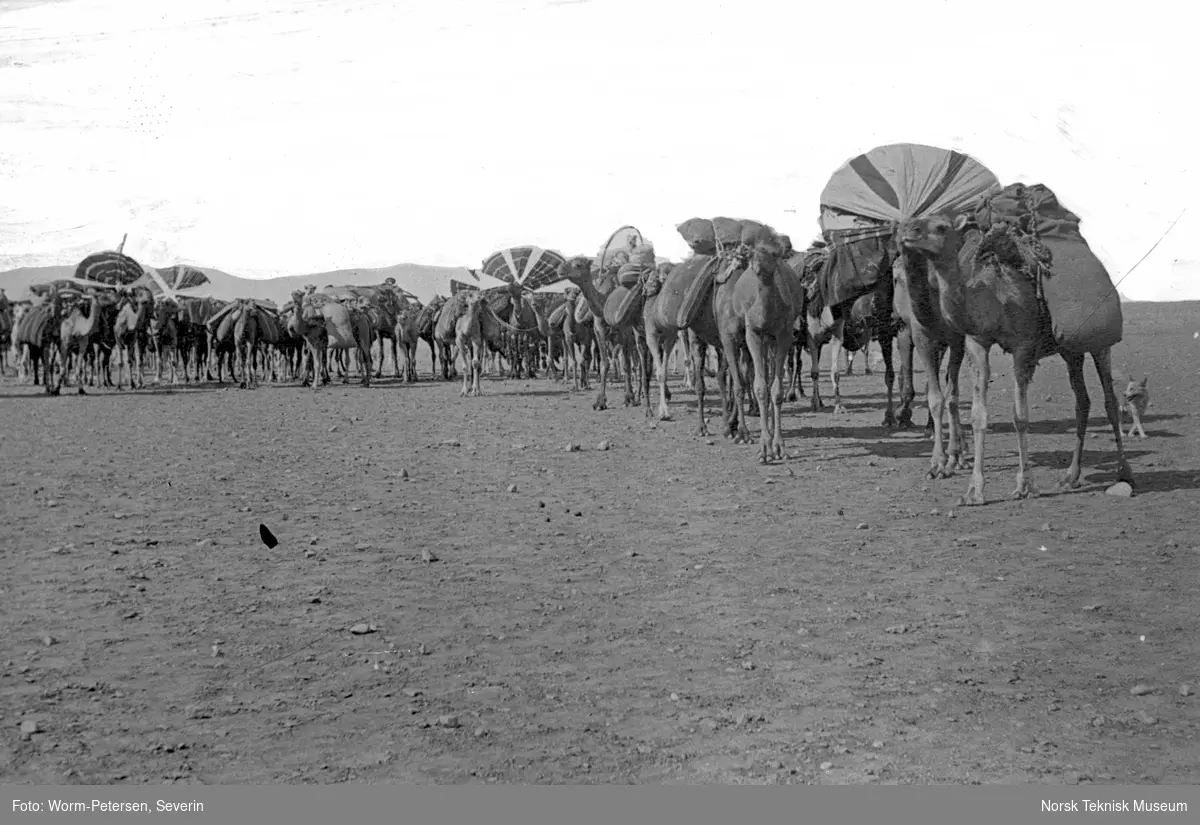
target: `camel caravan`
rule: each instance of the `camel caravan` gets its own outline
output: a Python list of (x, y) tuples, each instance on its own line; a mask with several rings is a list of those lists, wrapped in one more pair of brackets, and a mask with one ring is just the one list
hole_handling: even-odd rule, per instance
[[(596, 256), (566, 257), (530, 246), (499, 251), (484, 262), (483, 272), (507, 282), (504, 287), (455, 289), (424, 304), (391, 279), (374, 286), (308, 287), (282, 306), (253, 298), (225, 301), (187, 294), (207, 277), (186, 265), (156, 271), (117, 251), (94, 253), (80, 263), (72, 279), (36, 286), (37, 300), (14, 310), (0, 298), (0, 334), (9, 336), (20, 372), (56, 395), (64, 386), (142, 388), (148, 368), (161, 382), (232, 381), (246, 388), (268, 381), (318, 386), (357, 373), (364, 387), (383, 376), (390, 352), (391, 376), (408, 383), (419, 380), (415, 361), (421, 341), (429, 348), (433, 378), (460, 380), (463, 398), (481, 395), (484, 374), (527, 381), (541, 373), (578, 391), (596, 390), (593, 410), (607, 410), (610, 378), (622, 384), (624, 406), (643, 405), (647, 418), (671, 419), (669, 376), (675, 373), (696, 394), (700, 435), (709, 435), (706, 377), (717, 379), (723, 437), (752, 444), (749, 418), (758, 418), (757, 459), (766, 464), (786, 458), (781, 411), (807, 394), (811, 411), (825, 409), (818, 383), (821, 352), (828, 345), (834, 415), (843, 413), (839, 361), (879, 344), (886, 396), (882, 427), (912, 427), (915, 361), (924, 372), (932, 443), (929, 476), (943, 479), (970, 467), (965, 504), (984, 502), (984, 457), (991, 348), (996, 344), (1013, 360), (1018, 465), (1013, 496), (1036, 493), (1028, 468), (1029, 386), (1039, 360), (1057, 353), (1065, 360), (1076, 400), (1077, 436), (1071, 463), (1060, 485), (1078, 486), (1090, 404), (1084, 378), (1084, 358), (1091, 355), (1116, 443), (1118, 479), (1109, 492), (1133, 495), (1133, 476), (1123, 454), (1119, 401), (1113, 389), (1110, 350), (1123, 336), (1121, 305), (1111, 279), (1080, 233), (1079, 221), (1045, 185), (1003, 184), (987, 168), (963, 153), (915, 144), (893, 144), (859, 154), (833, 172), (819, 199), (819, 236), (802, 250), (768, 224), (746, 219), (692, 217), (676, 227), (692, 254), (679, 263), (659, 259), (651, 241), (630, 225), (611, 234)], [(959, 410), (959, 373), (967, 352), (975, 365), (970, 426), (974, 456), (967, 462)], [(810, 393), (804, 393), (801, 356), (810, 360)]]

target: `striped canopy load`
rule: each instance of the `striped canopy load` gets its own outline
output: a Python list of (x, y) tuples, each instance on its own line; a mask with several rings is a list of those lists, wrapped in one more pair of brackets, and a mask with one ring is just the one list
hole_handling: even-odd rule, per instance
[(133, 258), (116, 251), (105, 251), (88, 255), (77, 266), (74, 277), (77, 279), (116, 286), (128, 286), (143, 280), (147, 274), (141, 265)]
[(850, 236), (863, 238), (891, 234), (893, 223), (913, 218), (947, 213), (958, 214), (973, 209), (986, 197), (1003, 188), (993, 173), (971, 157), (956, 151), (915, 144), (902, 143), (877, 147), (846, 162), (834, 172), (821, 194), (820, 227), (825, 234), (849, 232)]
[(494, 253), (483, 261), (482, 271), (489, 276), (511, 283), (521, 284), (531, 291), (560, 281), (559, 269), (565, 262), (565, 258), (557, 252), (533, 246), (523, 246), (505, 249)]
[[(181, 264), (158, 269), (159, 274), (169, 287), (176, 290), (192, 288), (210, 283), (208, 276), (202, 271), (194, 267)], [(152, 278), (148, 285), (153, 293), (159, 294), (162, 290)]]
[(462, 291), (479, 291), (479, 286), (467, 283), (454, 279), (450, 279), (450, 289), (452, 296)]

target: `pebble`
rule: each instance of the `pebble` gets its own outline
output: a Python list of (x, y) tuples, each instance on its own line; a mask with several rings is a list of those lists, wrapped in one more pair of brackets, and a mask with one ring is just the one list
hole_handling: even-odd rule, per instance
[(361, 623), (353, 625), (350, 629), (350, 633), (357, 635), (363, 635), (375, 632), (377, 628), (375, 624)]
[(1178, 691), (1180, 696), (1187, 697), (1193, 694), (1193, 689), (1191, 685), (1187, 684), (1181, 684)]
[(337, 431), (338, 427), (337, 425), (332, 425), (332, 426), (328, 428), (328, 432), (331, 433)]
[(749, 660), (744, 660), (741, 664), (742, 669), (748, 671), (752, 671), (756, 667), (753, 662)]
[(823, 771), (827, 771), (833, 768), (833, 763), (826, 761), (819, 764), (819, 769)]
[(1133, 492), (1131, 487), (1127, 482), (1121, 481), (1106, 489), (1105, 494), (1111, 496), (1128, 498), (1132, 497)]
[(472, 734), (476, 738), (480, 738), (485, 736), (488, 732), (486, 728), (482, 727), (477, 727)]
[(606, 451), (610, 449), (611, 445), (609, 441), (605, 440), (599, 442), (596, 449), (600, 451)]
[(427, 548), (423, 548), (421, 554), (422, 561), (429, 563), (438, 561), (439, 557), (433, 552)]
[(1153, 688), (1144, 684), (1139, 684), (1132, 687), (1130, 691), (1133, 695), (1138, 696), (1145, 695), (1153, 692)]
[(864, 522), (857, 524), (856, 529), (860, 530), (864, 530), (868, 529), (868, 524)]
[(401, 469), (398, 474), (399, 478), (407, 480), (409, 477), (409, 472), (405, 469)]
[(517, 486), (514, 482), (514, 484), (510, 484), (507, 488), (507, 492), (512, 493), (517, 493)]
[(908, 629), (906, 624), (899, 624), (886, 627), (885, 632), (893, 634), (905, 634)]
[(457, 715), (451, 714), (439, 716), (437, 723), (440, 727), (451, 728), (456, 728), (460, 726), (460, 721)]
[(568, 443), (565, 447), (565, 451), (570, 452), (576, 452), (581, 450), (580, 445), (573, 443)]
[(1144, 710), (1139, 710), (1136, 714), (1137, 719), (1147, 725), (1153, 725), (1157, 723), (1158, 719)]
[(49, 647), (57, 643), (57, 639), (51, 636), (47, 635), (42, 640), (44, 646)]
[(21, 738), (27, 740), (34, 734), (41, 732), (41, 728), (36, 720), (26, 720), (21, 723), (20, 728)]
[(1046, 532), (1052, 530), (1051, 526), (1049, 522), (1043, 522), (1039, 528), (1040, 531)]

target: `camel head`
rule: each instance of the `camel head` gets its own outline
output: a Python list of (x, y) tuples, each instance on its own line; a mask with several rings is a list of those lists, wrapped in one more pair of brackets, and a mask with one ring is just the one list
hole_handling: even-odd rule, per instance
[(172, 299), (164, 299), (155, 303), (154, 310), (150, 323), (151, 332), (156, 332), (165, 327), (176, 318), (179, 312), (179, 307)]
[(557, 273), (560, 278), (568, 280), (577, 285), (590, 280), (592, 276), (592, 264), (591, 259), (585, 256), (576, 256), (565, 261), (559, 268)]
[(960, 237), (953, 221), (945, 216), (938, 215), (929, 217), (910, 219), (901, 223), (897, 235), (897, 240), (901, 251), (917, 253), (932, 258), (940, 258), (948, 255), (956, 255), (960, 244)]

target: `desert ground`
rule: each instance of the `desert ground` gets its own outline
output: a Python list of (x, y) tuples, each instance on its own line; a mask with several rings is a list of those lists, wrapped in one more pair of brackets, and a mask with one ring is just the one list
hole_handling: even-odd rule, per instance
[[(1200, 366), (1200, 306), (1133, 303), (1125, 308), (1125, 340), (1113, 351), (1120, 378), (1151, 376), (1147, 438), (1126, 441), (1139, 492), (1132, 500), (1103, 494), (1116, 470), (1097, 380), (1089, 362), (1092, 415), (1081, 490), (1053, 493), (1074, 437), (1073, 402), (1061, 359), (1043, 361), (1034, 383), (1031, 446), (1040, 498), (1010, 502), (1016, 455), (1008, 358), (994, 350), (986, 507), (957, 507), (968, 478), (925, 479), (930, 443), (921, 432), (882, 429), (882, 376), (856, 373), (843, 381), (849, 414), (809, 413), (806, 398), (786, 407), (787, 462), (761, 467), (754, 448), (696, 435), (695, 397), (674, 379), (673, 421), (649, 424), (641, 407), (592, 412), (593, 393), (573, 392), (550, 380), (484, 380), (484, 398), (459, 399), (459, 384), (429, 380), (424, 344), (421, 383), (243, 389), (213, 386), (48, 397), (8, 375), (0, 387), (0, 783), (1073, 783), (1200, 783)], [(260, 523), (281, 541), (272, 549), (259, 540)]]

